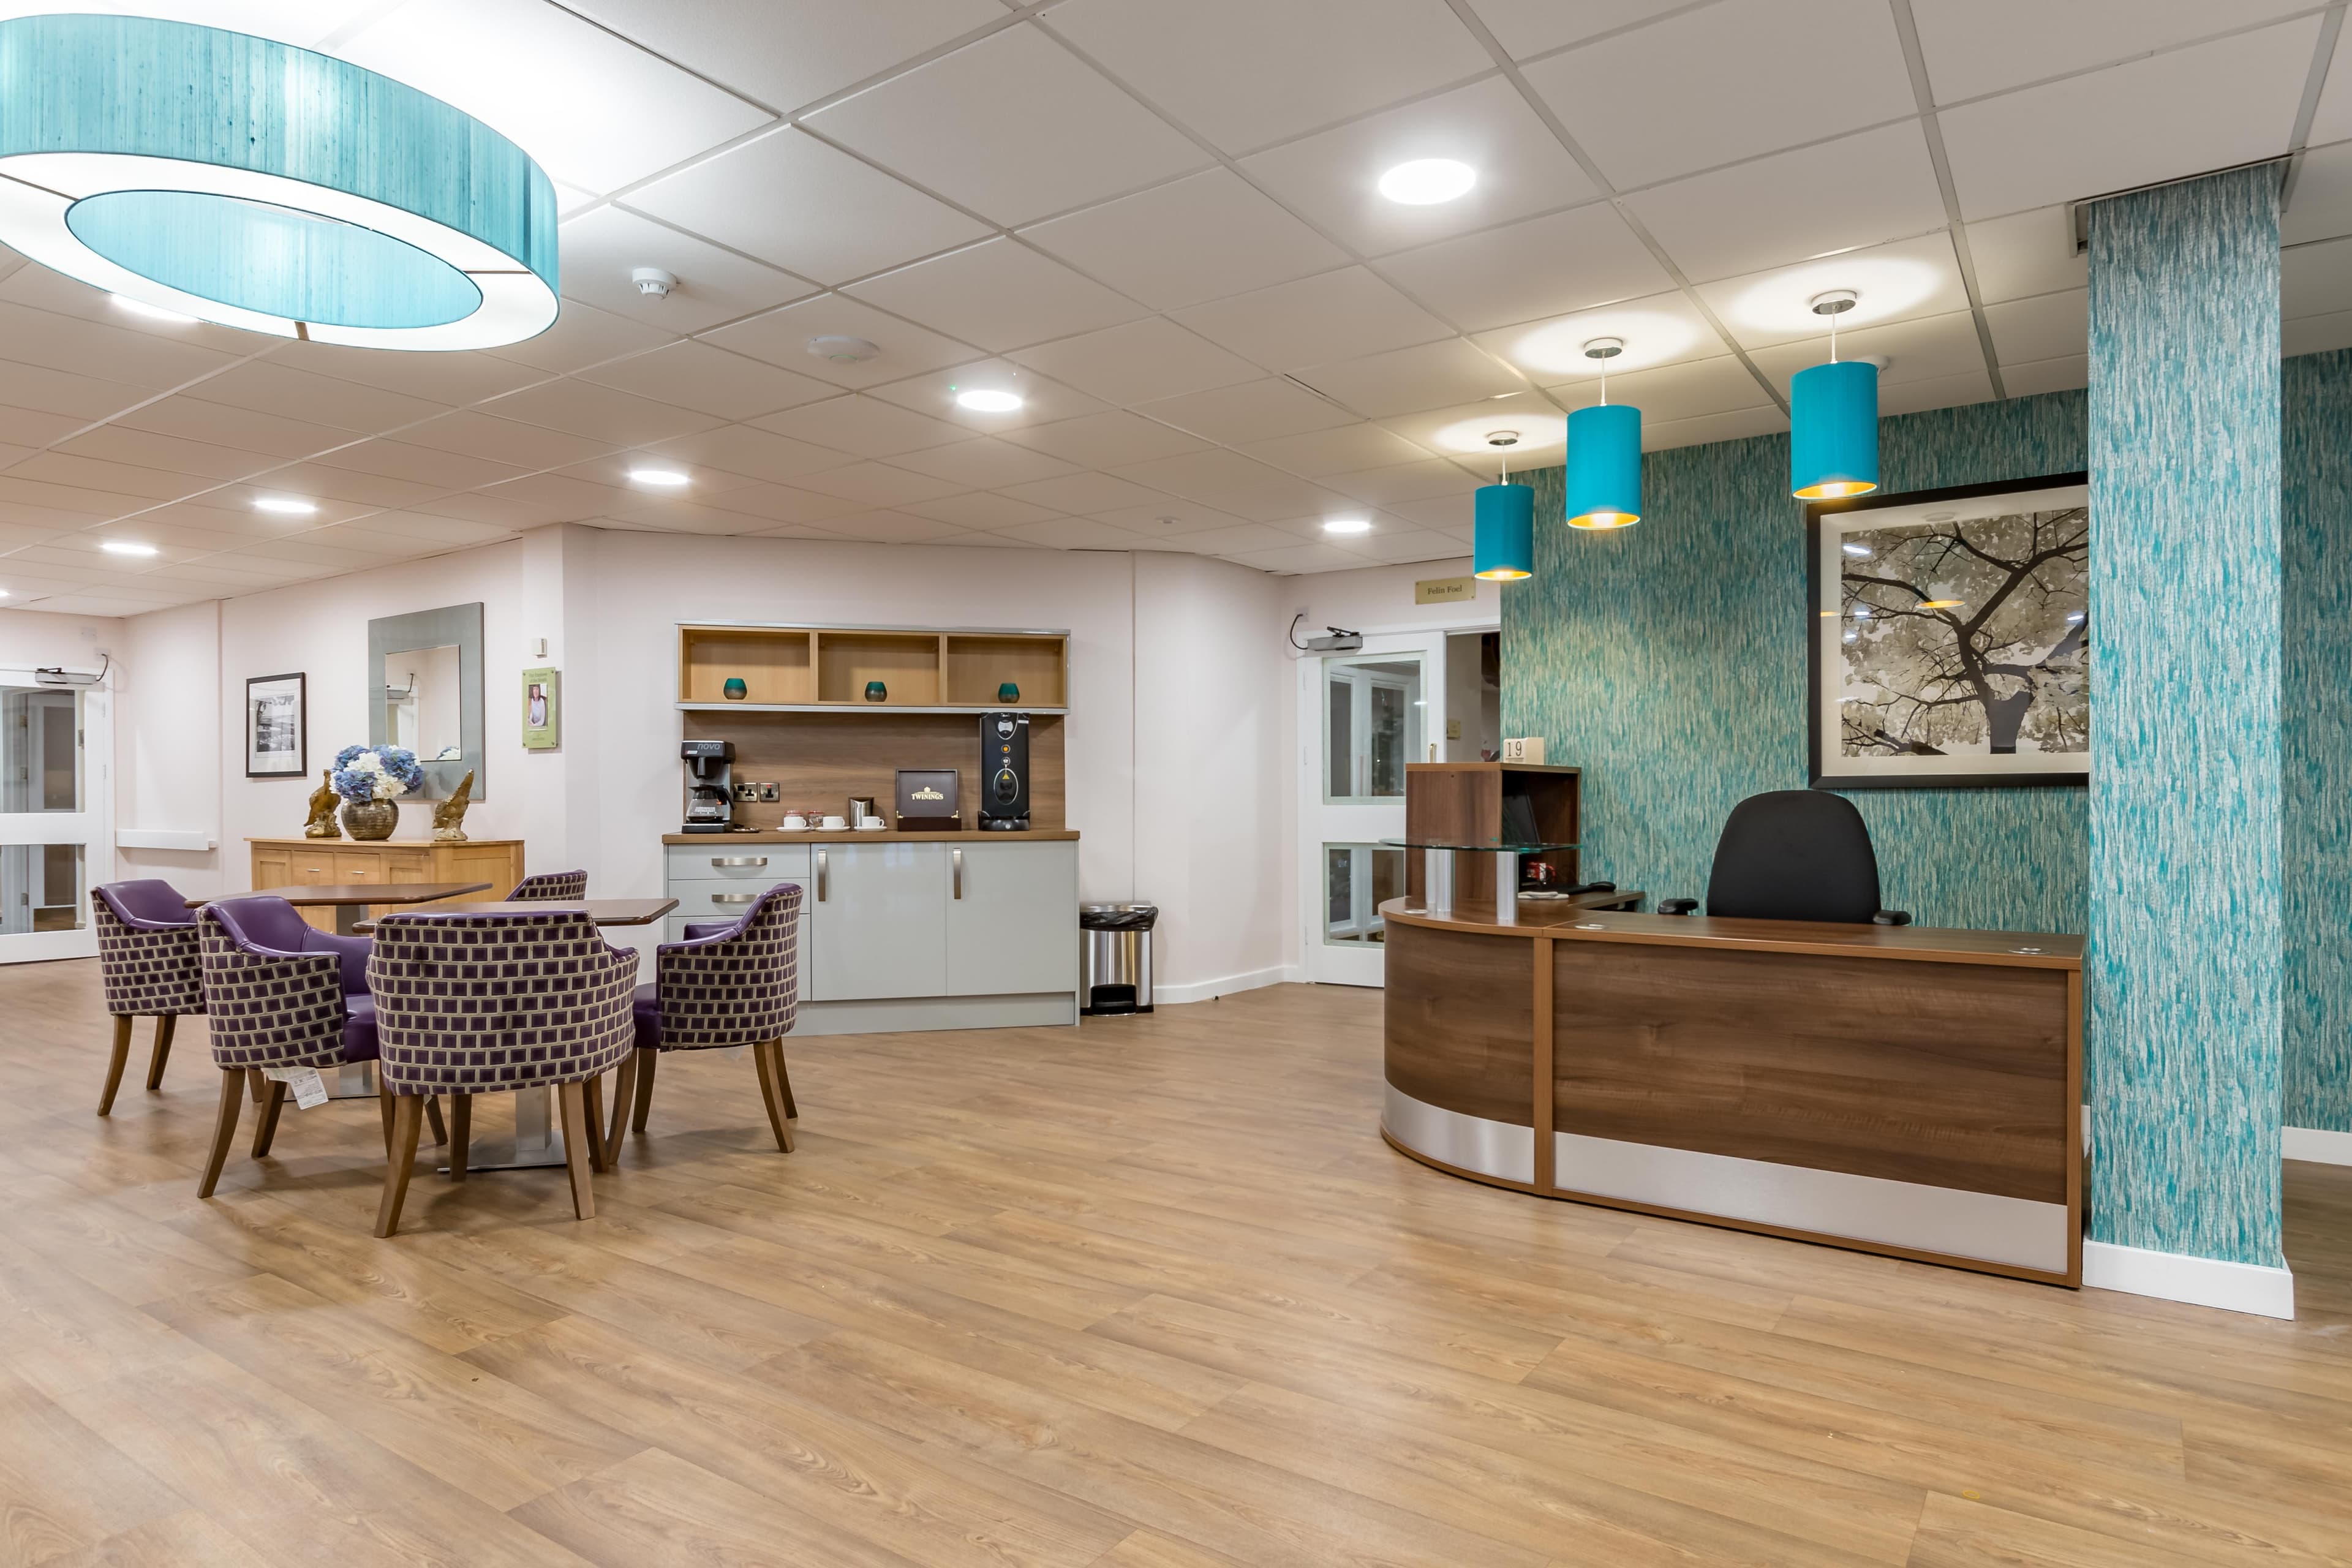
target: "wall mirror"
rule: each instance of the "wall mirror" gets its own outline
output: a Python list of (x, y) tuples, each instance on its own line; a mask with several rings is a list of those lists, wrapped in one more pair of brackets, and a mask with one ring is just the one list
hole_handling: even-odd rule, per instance
[(410, 798), (438, 800), (449, 797), (469, 769), (476, 774), (472, 798), (487, 796), (484, 754), (482, 605), (474, 603), (369, 621), (370, 744), (401, 746), (415, 752), (425, 773), (425, 785)]

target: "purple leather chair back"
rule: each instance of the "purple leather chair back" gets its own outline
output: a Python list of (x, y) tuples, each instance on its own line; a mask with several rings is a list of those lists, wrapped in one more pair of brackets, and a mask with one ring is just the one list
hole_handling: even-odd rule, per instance
[(101, 981), (109, 1015), (142, 1016), (205, 1012), (201, 968), (201, 941), (194, 912), (168, 883), (155, 879), (104, 884), (93, 889), (92, 921), (98, 941)]
[(606, 942), (584, 911), (461, 915), (397, 912), (381, 919), (367, 976), (376, 1003), (383, 1073), (394, 1092), (403, 1094), (477, 1093), (583, 1080), (612, 1069), (634, 1047), (633, 991), (638, 958)]
[(789, 883), (769, 889), (739, 921), (715, 933), (660, 946), (656, 952), (661, 1047), (665, 1049), (725, 1047), (777, 1039), (793, 1028), (797, 1005), (797, 922), (803, 898), (801, 886)]
[(372, 944), (369, 938), (323, 932), (310, 925), (292, 904), (277, 897), (246, 897), (219, 900), (206, 907), (247, 950), (286, 954), (331, 952), (338, 959), (342, 991), (352, 995), (366, 993), (366, 963)]

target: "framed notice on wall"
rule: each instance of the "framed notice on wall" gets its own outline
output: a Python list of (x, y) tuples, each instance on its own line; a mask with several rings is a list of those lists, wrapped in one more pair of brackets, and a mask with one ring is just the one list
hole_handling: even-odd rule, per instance
[(307, 776), (306, 674), (290, 673), (248, 679), (247, 699), (247, 751), (246, 774), (250, 779)]
[(524, 749), (539, 751), (561, 748), (561, 671), (552, 668), (527, 669), (522, 673), (522, 744)]
[(1813, 785), (1832, 789), (2081, 785), (2088, 781), (2088, 476), (2075, 473), (1996, 484), (1817, 503), (1808, 508), (1811, 761)]

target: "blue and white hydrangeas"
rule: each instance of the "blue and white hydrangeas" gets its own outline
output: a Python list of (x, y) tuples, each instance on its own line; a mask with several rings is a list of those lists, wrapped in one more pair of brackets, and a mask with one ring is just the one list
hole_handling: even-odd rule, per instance
[(338, 795), (351, 802), (391, 801), (420, 787), (425, 777), (415, 754), (407, 749), (390, 746), (368, 747), (354, 744), (342, 749), (336, 756), (330, 784)]

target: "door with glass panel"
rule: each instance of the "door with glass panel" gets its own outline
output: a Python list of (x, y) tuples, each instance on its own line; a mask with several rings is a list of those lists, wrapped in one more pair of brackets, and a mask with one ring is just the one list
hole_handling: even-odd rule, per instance
[(109, 696), (101, 689), (44, 685), (31, 670), (0, 668), (0, 963), (95, 955), (96, 942), (89, 913), (90, 886), (111, 876)]
[(1405, 852), (1381, 843), (1403, 834), (1406, 765), (1431, 760), (1430, 745), (1445, 732), (1444, 636), (1434, 633), (1366, 637), (1365, 647), (1345, 655), (1311, 655), (1301, 660), (1301, 733), (1308, 739), (1302, 803), (1302, 887), (1307, 889), (1306, 968), (1314, 982), (1381, 985), (1384, 933), (1377, 910), (1382, 901), (1404, 895)]

